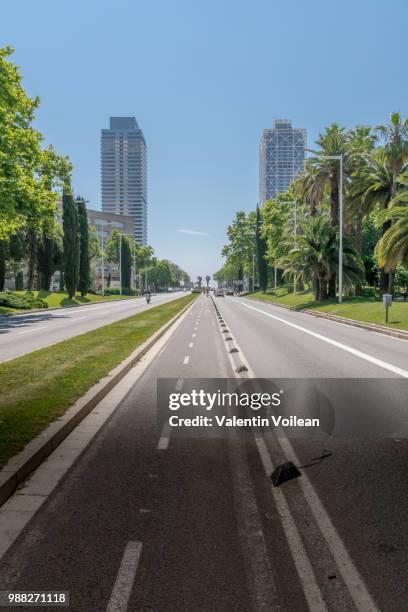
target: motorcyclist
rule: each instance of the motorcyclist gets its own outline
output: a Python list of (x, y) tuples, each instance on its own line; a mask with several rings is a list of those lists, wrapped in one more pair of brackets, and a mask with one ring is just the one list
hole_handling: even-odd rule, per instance
[(151, 300), (151, 293), (150, 289), (146, 291), (145, 294), (147, 304), (150, 304)]

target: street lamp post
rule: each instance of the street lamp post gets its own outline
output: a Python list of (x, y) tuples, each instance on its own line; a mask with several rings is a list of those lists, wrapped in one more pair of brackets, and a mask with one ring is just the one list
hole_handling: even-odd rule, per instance
[(343, 155), (341, 154), (339, 155), (329, 155), (324, 157), (328, 159), (338, 160), (340, 165), (339, 182), (339, 303), (342, 303), (343, 291)]

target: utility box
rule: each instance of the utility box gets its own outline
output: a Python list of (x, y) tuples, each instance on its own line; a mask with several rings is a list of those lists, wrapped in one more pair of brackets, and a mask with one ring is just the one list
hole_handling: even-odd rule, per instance
[(388, 322), (388, 310), (389, 308), (392, 304), (392, 294), (383, 294), (383, 303), (385, 310), (385, 320), (387, 324)]

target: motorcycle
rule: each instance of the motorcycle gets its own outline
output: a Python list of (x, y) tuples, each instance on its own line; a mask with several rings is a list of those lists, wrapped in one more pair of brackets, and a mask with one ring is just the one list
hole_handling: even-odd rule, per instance
[(147, 304), (150, 304), (151, 300), (151, 294), (146, 294), (146, 300)]

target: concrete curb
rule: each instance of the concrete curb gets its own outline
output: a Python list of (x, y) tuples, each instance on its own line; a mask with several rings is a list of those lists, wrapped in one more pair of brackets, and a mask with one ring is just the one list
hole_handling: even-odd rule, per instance
[(72, 305), (47, 308), (36, 309), (30, 310), (26, 310), (22, 312), (13, 312), (0, 314), (0, 318), (7, 318), (13, 316), (24, 316), (30, 314), (41, 313), (45, 313), (56, 310), (65, 310), (85, 306), (94, 306), (102, 304), (117, 302), (125, 302), (132, 299), (138, 299), (142, 296), (131, 296), (127, 299), (123, 299), (103, 300), (81, 304)]
[(196, 301), (193, 300), (142, 344), (133, 351), (130, 355), (90, 389), (69, 408), (63, 416), (54, 421), (41, 433), (37, 437), (30, 441), (22, 451), (10, 459), (0, 472), (0, 506), (4, 504), (13, 493), (20, 483), (46, 459), (71, 432), (115, 386), (143, 356), (167, 331)]
[(379, 333), (393, 337), (396, 337), (401, 339), (408, 340), (408, 332), (400, 330), (396, 330), (375, 324), (366, 323), (351, 319), (321, 312), (298, 308), (294, 308), (285, 304), (281, 304), (271, 301), (266, 301), (248, 297), (247, 299), (264, 304), (270, 304), (277, 307), (296, 312), (301, 312), (305, 314), (333, 321)]

